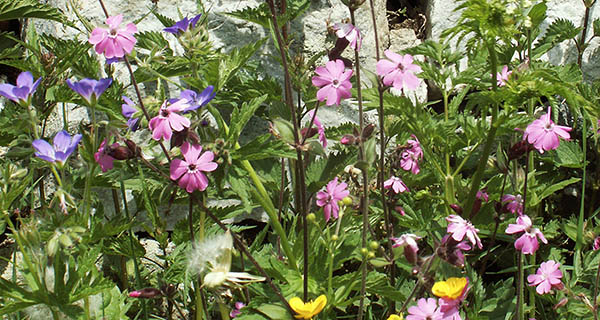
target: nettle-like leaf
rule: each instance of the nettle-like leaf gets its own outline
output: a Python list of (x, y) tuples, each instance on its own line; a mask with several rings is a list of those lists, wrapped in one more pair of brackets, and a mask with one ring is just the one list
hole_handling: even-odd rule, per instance
[(13, 20), (11, 19), (34, 18), (38, 18), (52, 20), (63, 23), (68, 24), (67, 18), (56, 8), (36, 0), (0, 0), (0, 21)]
[(155, 31), (149, 31), (145, 32), (136, 33), (137, 45), (138, 47), (146, 49), (152, 51), (157, 52), (162, 50), (164, 55), (172, 55), (173, 53), (169, 46), (168, 41), (164, 38), (163, 33)]
[(255, 42), (239, 48), (235, 48), (228, 53), (224, 55), (222, 60), (220, 61), (218, 69), (219, 72), (217, 81), (210, 82), (215, 84), (216, 90), (218, 90), (227, 84), (238, 71), (243, 68), (250, 58), (255, 54), (257, 50), (263, 46), (267, 39), (266, 37)]
[(236, 150), (231, 153), (231, 158), (238, 160), (257, 160), (271, 158), (287, 158), (296, 159), (297, 155), (293, 148), (289, 145), (280, 140), (273, 138), (271, 134), (265, 134), (256, 138), (239, 149)]
[(230, 127), (229, 134), (227, 138), (227, 142), (231, 145), (233, 145), (238, 141), (240, 133), (250, 119), (266, 99), (268, 95), (262, 95), (262, 96), (251, 100), (247, 103), (245, 102), (239, 107), (235, 108), (231, 116)]
[(533, 49), (533, 58), (537, 59), (547, 52), (555, 46), (563, 41), (575, 38), (581, 31), (581, 27), (575, 27), (574, 23), (569, 20), (559, 18), (553, 22), (548, 28), (546, 32), (542, 38), (536, 43)]
[[(265, 2), (256, 7), (249, 7), (236, 11), (225, 13), (226, 15), (258, 24), (265, 28), (270, 28), (271, 14), (268, 4)], [(301, 14), (310, 6), (310, 0), (291, 0), (287, 2), (286, 12), (284, 14), (277, 17), (279, 26), (280, 28), (286, 23), (294, 19)]]

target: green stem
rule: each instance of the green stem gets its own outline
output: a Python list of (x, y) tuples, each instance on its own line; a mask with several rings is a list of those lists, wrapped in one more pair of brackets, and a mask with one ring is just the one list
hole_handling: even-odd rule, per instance
[(195, 293), (196, 310), (195, 314), (196, 316), (195, 319), (197, 320), (201, 320), (203, 319), (203, 315), (202, 315), (204, 307), (203, 306), (203, 298), (202, 293), (201, 282), (200, 277), (198, 277), (197, 286), (196, 284)]
[(524, 258), (522, 252), (519, 253), (518, 262), (518, 284), (517, 307), (517, 319), (520, 320), (524, 320), (524, 303), (523, 299), (524, 295), (524, 277), (523, 262)]
[[(492, 107), (492, 115), (491, 122), (483, 152), (481, 156), (475, 173), (472, 180), (471, 187), (467, 197), (467, 201), (464, 207), (464, 213), (468, 215), (471, 213), (477, 192), (482, 179), (489, 156), (491, 152), (497, 129), (499, 125), (497, 122), (498, 110), (498, 105), (494, 104)], [(494, 45), (489, 43), (487, 45), (490, 58), (492, 77), (492, 89), (497, 91), (497, 58)], [(486, 121), (484, 118), (482, 121)]]
[(221, 317), (222, 320), (230, 320), (229, 313), (229, 311), (226, 305), (222, 302), (218, 302), (218, 305)]
[(586, 176), (587, 158), (586, 160), (587, 150), (587, 126), (586, 115), (584, 111), (582, 111), (583, 131), (582, 137), (583, 151), (583, 160), (582, 158), (583, 168), (582, 183), (581, 200), (579, 213), (577, 231), (576, 244), (575, 248), (576, 250), (574, 260), (574, 275), (576, 279), (579, 277), (581, 270), (581, 253), (583, 246), (584, 220), (584, 216)]

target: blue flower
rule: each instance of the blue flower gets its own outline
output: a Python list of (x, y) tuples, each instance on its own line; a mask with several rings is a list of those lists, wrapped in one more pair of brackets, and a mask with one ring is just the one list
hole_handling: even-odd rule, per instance
[(52, 163), (57, 162), (61, 164), (65, 163), (68, 158), (76, 148), (82, 137), (82, 134), (77, 134), (72, 137), (64, 129), (56, 134), (53, 140), (53, 147), (46, 141), (41, 139), (37, 139), (32, 142), (32, 146), (37, 151), (33, 154), (39, 158)]
[(127, 124), (131, 131), (136, 131), (139, 127), (139, 118), (133, 118), (134, 114), (138, 111), (136, 107), (136, 106), (132, 100), (125, 96), (122, 96), (123, 100), (126, 103), (122, 104), (122, 112), (123, 116), (127, 118)]
[(214, 91), (214, 87), (210, 85), (199, 94), (192, 90), (185, 90), (180, 93), (180, 98), (188, 100), (189, 107), (183, 111), (186, 112), (192, 111), (204, 106), (214, 98), (216, 94)]
[(195, 28), (197, 23), (201, 17), (202, 15), (203, 14), (198, 14), (200, 15), (197, 15), (191, 19), (185, 18), (175, 23), (173, 26), (162, 29), (166, 32), (171, 33), (175, 35), (178, 35), (185, 32), (189, 29), (191, 29)]
[(32, 96), (40, 82), (42, 78), (38, 78), (34, 83), (32, 74), (28, 71), (20, 73), (17, 79), (17, 84), (16, 86), (9, 84), (0, 84), (0, 94), (8, 99), (20, 104), (24, 103), (28, 104)]
[(90, 79), (86, 78), (78, 82), (71, 82), (68, 78), (66, 81), (68, 86), (74, 91), (81, 95), (85, 99), (87, 103), (91, 105), (95, 103), (102, 93), (109, 87), (112, 82), (112, 79), (106, 78), (98, 80)]

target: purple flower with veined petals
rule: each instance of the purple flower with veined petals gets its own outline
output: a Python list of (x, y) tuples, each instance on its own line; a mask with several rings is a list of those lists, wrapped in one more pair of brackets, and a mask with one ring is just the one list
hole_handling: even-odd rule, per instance
[(135, 104), (132, 100), (125, 96), (122, 96), (123, 100), (126, 103), (122, 104), (122, 112), (123, 116), (127, 118), (127, 124), (130, 130), (132, 131), (136, 131), (139, 127), (139, 118), (133, 118), (133, 115), (138, 111)]
[(334, 218), (338, 218), (339, 206), (337, 202), (349, 195), (349, 191), (347, 189), (347, 184), (343, 182), (338, 184), (338, 177), (328, 183), (324, 191), (319, 191), (316, 196), (317, 198), (316, 203), (319, 207), (323, 207), (325, 218), (327, 222), (330, 218), (332, 214)]
[(352, 85), (349, 80), (352, 75), (353, 71), (349, 69), (345, 69), (344, 61), (338, 59), (334, 61), (328, 61), (324, 67), (320, 66), (316, 68), (315, 73), (318, 75), (312, 77), (312, 84), (315, 86), (320, 88), (317, 92), (317, 98), (320, 102), (326, 100), (326, 105), (330, 106), (335, 104), (339, 105), (342, 99), (350, 98)]
[(526, 215), (522, 215), (517, 217), (516, 224), (509, 224), (505, 232), (508, 234), (513, 234), (523, 232), (523, 234), (516, 240), (514, 245), (516, 249), (520, 251), (524, 254), (533, 254), (538, 250), (539, 244), (537, 238), (539, 237), (542, 242), (546, 244), (548, 243), (544, 236), (540, 230), (536, 228), (532, 228), (532, 222), (530, 218)]
[(197, 23), (201, 17), (202, 15), (203, 14), (199, 14), (189, 20), (187, 16), (173, 25), (174, 26), (168, 27), (163, 29), (164, 31), (175, 35), (179, 35), (185, 32), (189, 29), (191, 29), (195, 28)]
[(87, 78), (76, 82), (71, 82), (68, 78), (66, 81), (67, 85), (74, 91), (83, 97), (86, 102), (90, 105), (93, 105), (104, 91), (110, 86), (112, 82), (112, 78), (107, 78), (96, 80)]
[(57, 162), (62, 165), (75, 150), (82, 137), (82, 134), (77, 134), (72, 137), (64, 129), (56, 134), (53, 140), (53, 147), (46, 141), (41, 139), (37, 139), (32, 142), (32, 147), (36, 150), (35, 155), (39, 158), (53, 163)]
[(473, 245), (477, 245), (478, 249), (482, 249), (482, 244), (480, 239), (477, 234), (479, 231), (479, 229), (475, 228), (470, 222), (457, 215), (451, 215), (445, 218), (449, 223), (447, 227), (447, 232), (452, 235), (453, 239), (458, 242), (461, 242), (466, 235), (469, 240)]
[(215, 97), (216, 93), (213, 86), (210, 85), (204, 89), (200, 94), (192, 90), (185, 90), (180, 93), (180, 98), (187, 100), (190, 106), (182, 111), (185, 113), (195, 110), (206, 105)]
[(0, 84), (0, 94), (8, 99), (20, 104), (29, 104), (31, 98), (41, 80), (41, 77), (34, 82), (33, 75), (28, 71), (24, 71), (26, 72), (21, 72), (17, 78), (16, 86), (9, 84)]

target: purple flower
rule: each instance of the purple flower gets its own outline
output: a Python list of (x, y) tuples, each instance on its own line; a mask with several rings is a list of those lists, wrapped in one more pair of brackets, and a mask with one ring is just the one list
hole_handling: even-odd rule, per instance
[(457, 215), (449, 215), (446, 219), (449, 223), (447, 227), (447, 232), (452, 235), (452, 238), (458, 242), (462, 241), (465, 236), (466, 235), (469, 240), (473, 245), (477, 245), (478, 249), (482, 249), (482, 244), (480, 239), (477, 234), (479, 230), (473, 226), (470, 222)]
[(317, 131), (319, 136), (319, 140), (324, 148), (326, 148), (328, 143), (325, 133), (324, 127), (323, 126), (319, 119), (314, 113), (314, 109), (308, 112), (307, 115), (309, 119), (312, 119), (313, 115), (314, 115), (314, 121), (313, 122), (317, 129)]
[(516, 213), (520, 216), (523, 215), (523, 200), (520, 194), (515, 196), (510, 194), (505, 194), (507, 195), (502, 196), (501, 201), (504, 205), (507, 211), (508, 211), (514, 214)]
[(551, 118), (551, 107), (548, 107), (548, 112), (532, 122), (526, 129), (522, 140), (528, 139), (526, 140), (535, 147), (540, 153), (544, 153), (544, 151), (553, 150), (559, 147), (559, 137), (569, 141), (571, 135), (567, 133), (573, 129), (565, 126), (555, 125)]
[(386, 50), (384, 53), (389, 60), (382, 59), (377, 62), (376, 67), (376, 73), (383, 78), (382, 80), (385, 86), (391, 85), (395, 88), (399, 90), (407, 89), (414, 90), (418, 87), (421, 81), (416, 77), (415, 73), (421, 72), (421, 68), (417, 65), (413, 64), (413, 58), (410, 54), (402, 55), (397, 54), (390, 50)]
[(17, 103), (22, 104), (29, 104), (32, 96), (40, 82), (41, 81), (41, 77), (34, 82), (34, 79), (32, 75), (29, 71), (25, 71), (20, 73), (16, 81), (17, 85), (16, 86), (9, 84), (0, 84), (0, 95)]
[(360, 50), (362, 42), (362, 37), (360, 31), (360, 29), (351, 24), (336, 23), (333, 28), (336, 32), (337, 38), (344, 38), (350, 43), (350, 47), (358, 52)]
[(33, 148), (36, 150), (35, 155), (39, 158), (53, 163), (57, 162), (62, 165), (75, 150), (82, 137), (82, 134), (77, 134), (72, 137), (64, 129), (56, 134), (53, 140), (53, 146), (44, 140), (40, 139), (35, 139), (32, 143)]
[(508, 80), (509, 77), (512, 73), (512, 71), (508, 71), (508, 67), (506, 64), (504, 67), (503, 65), (502, 71), (498, 73), (497, 74), (496, 79), (497, 77), (497, 86), (500, 87), (504, 86)]
[(534, 254), (537, 250), (539, 246), (537, 238), (539, 237), (542, 242), (546, 244), (547, 242), (544, 236), (540, 230), (536, 228), (532, 228), (532, 222), (530, 218), (526, 215), (521, 215), (516, 219), (517, 224), (509, 224), (505, 232), (508, 234), (513, 234), (523, 232), (523, 234), (516, 240), (514, 245), (516, 249), (521, 251), (524, 254)]
[(90, 79), (86, 78), (77, 82), (71, 82), (68, 78), (66, 81), (67, 85), (74, 91), (83, 97), (86, 102), (90, 105), (93, 105), (104, 91), (109, 87), (112, 82), (112, 79), (106, 78), (98, 80)]
[(334, 218), (338, 218), (339, 206), (337, 202), (349, 195), (349, 191), (347, 189), (347, 184), (343, 182), (338, 184), (338, 177), (328, 183), (324, 191), (319, 191), (317, 194), (317, 199), (316, 204), (320, 207), (324, 207), (324, 214), (327, 222), (330, 218), (332, 214)]
[(404, 253), (405, 257), (409, 262), (413, 264), (417, 262), (417, 256), (419, 248), (416, 241), (422, 238), (413, 234), (409, 233), (410, 234), (404, 234), (397, 238), (393, 237), (389, 239), (395, 243), (391, 246), (394, 248), (399, 247), (404, 248)]
[(401, 178), (396, 177), (392, 175), (389, 179), (384, 182), (384, 188), (389, 189), (391, 188), (395, 194), (402, 193), (409, 190), (408, 189), (407, 187), (404, 183)]
[(106, 23), (109, 27), (108, 29), (98, 27), (93, 30), (88, 41), (95, 46), (95, 51), (99, 54), (103, 53), (107, 59), (114, 58), (121, 58), (132, 51), (137, 41), (133, 35), (133, 34), (137, 32), (137, 27), (132, 23), (127, 24), (125, 28), (119, 28), (123, 18), (122, 14), (116, 16), (112, 16), (106, 19)]
[(417, 306), (411, 306), (408, 310), (409, 315), (406, 316), (406, 320), (443, 320), (443, 315), (437, 303), (437, 299), (431, 298), (426, 299), (422, 298), (417, 301)]
[(178, 185), (189, 193), (191, 193), (195, 190), (204, 191), (208, 185), (208, 180), (204, 172), (211, 172), (217, 169), (218, 166), (216, 162), (213, 162), (214, 158), (214, 153), (211, 151), (202, 152), (202, 145), (190, 145), (186, 140), (181, 147), (181, 152), (185, 160), (175, 159), (170, 163), (170, 178), (175, 181), (178, 181)]
[(411, 135), (412, 139), (408, 139), (407, 142), (409, 144), (410, 148), (404, 150), (401, 155), (400, 164), (401, 168), (407, 171), (411, 171), (414, 174), (418, 174), (420, 171), (419, 165), (419, 161), (423, 159), (423, 152), (419, 141), (415, 135)]
[(173, 26), (169, 27), (163, 29), (164, 31), (172, 34), (177, 35), (181, 34), (185, 32), (189, 29), (191, 29), (195, 28), (197, 23), (201, 17), (202, 15), (203, 14), (199, 14), (193, 17), (194, 18), (189, 19), (186, 17), (179, 21), (174, 24)]
[(315, 71), (317, 75), (312, 77), (312, 84), (315, 86), (320, 88), (317, 92), (317, 98), (320, 102), (326, 100), (326, 105), (330, 106), (335, 104), (339, 106), (341, 99), (350, 98), (352, 85), (349, 80), (353, 72), (352, 70), (346, 70), (343, 61), (338, 59), (334, 61), (328, 61), (324, 67), (322, 66), (317, 67)]
[(187, 112), (192, 111), (204, 106), (214, 98), (216, 94), (214, 91), (214, 87), (210, 85), (206, 88), (199, 94), (192, 90), (185, 90), (180, 93), (180, 99), (186, 99), (190, 106), (183, 111), (184, 113)]
[(139, 127), (139, 118), (133, 118), (133, 115), (138, 111), (135, 104), (132, 100), (125, 96), (122, 96), (123, 100), (126, 103), (122, 104), (122, 112), (123, 116), (127, 118), (127, 124), (130, 130), (132, 131), (136, 131)]
[(548, 293), (553, 289), (561, 290), (564, 286), (561, 281), (563, 274), (559, 269), (560, 263), (551, 260), (541, 263), (539, 268), (537, 269), (537, 273), (528, 276), (527, 281), (529, 282), (529, 286), (536, 286), (536, 292), (541, 295)]
[(230, 317), (233, 318), (234, 318), (241, 314), (241, 309), (245, 307), (246, 305), (242, 302), (236, 302), (234, 306), (234, 308), (230, 313)]

